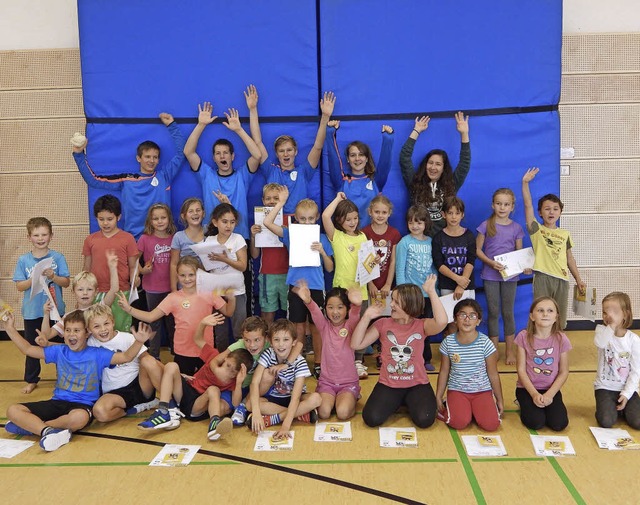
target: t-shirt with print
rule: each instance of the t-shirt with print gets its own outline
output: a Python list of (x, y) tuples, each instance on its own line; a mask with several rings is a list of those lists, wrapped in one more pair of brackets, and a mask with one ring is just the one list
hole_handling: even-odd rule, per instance
[[(113, 366), (105, 369), (102, 374), (102, 391), (105, 393), (127, 386), (139, 376), (139, 356), (146, 351), (147, 347), (143, 344), (137, 355), (132, 361)], [(117, 331), (116, 335), (109, 341), (103, 342), (94, 337), (93, 335), (89, 337), (87, 345), (91, 347), (101, 347), (116, 352), (125, 352), (129, 347), (135, 343), (135, 337), (130, 333)]]
[[(286, 367), (277, 374), (275, 381), (268, 393), (272, 396), (282, 398), (290, 397), (293, 390), (296, 379), (310, 377), (311, 375), (307, 362), (302, 356), (298, 356), (291, 366)], [(270, 348), (263, 351), (258, 361), (259, 364), (266, 368), (280, 364), (278, 361), (277, 356), (273, 348)], [(306, 384), (301, 392), (306, 393)]]
[[(516, 336), (514, 343), (525, 350), (526, 359), (525, 366), (527, 375), (536, 389), (540, 391), (548, 389), (554, 383), (559, 371), (560, 355), (571, 350), (572, 346), (567, 336), (563, 333), (552, 335), (544, 339), (534, 337), (533, 342), (533, 348), (529, 345), (526, 330), (522, 330)], [(516, 387), (524, 387), (518, 380)]]
[[(439, 269), (443, 265), (458, 275), (463, 275), (464, 268), (468, 264), (474, 265), (476, 258), (476, 241), (474, 235), (470, 230), (466, 229), (462, 235), (458, 236), (449, 236), (444, 229), (433, 236), (432, 249), (434, 266), (438, 272), (438, 285), (440, 289), (455, 290), (457, 286), (456, 282), (440, 273)], [(475, 288), (474, 279), (474, 275), (471, 275), (469, 284), (465, 289), (470, 290)]]
[(138, 241), (137, 246), (143, 257), (145, 263), (149, 261), (153, 261), (151, 272), (142, 276), (142, 286), (145, 291), (151, 293), (166, 293), (171, 291), (170, 282), (170, 255), (173, 236), (162, 238), (151, 235), (143, 234)]
[(552, 229), (540, 224), (537, 222), (533, 222), (528, 226), (528, 230), (534, 251), (535, 257), (533, 270), (539, 272), (567, 281), (569, 280), (569, 273), (567, 259), (567, 250), (573, 247), (569, 231), (559, 228)]
[(370, 224), (361, 230), (368, 239), (373, 241), (374, 249), (376, 254), (380, 259), (380, 277), (372, 281), (377, 289), (381, 289), (386, 283), (388, 276), (391, 258), (392, 250), (400, 241), (402, 237), (397, 229), (389, 225), (383, 234), (379, 234), (375, 233)]
[(381, 347), (381, 354), (382, 366), (380, 370), (380, 383), (392, 388), (406, 388), (429, 383), (422, 355), (425, 343), (424, 326), (424, 319), (415, 319), (407, 324), (401, 324), (387, 317), (376, 320), (372, 325), (378, 330)]

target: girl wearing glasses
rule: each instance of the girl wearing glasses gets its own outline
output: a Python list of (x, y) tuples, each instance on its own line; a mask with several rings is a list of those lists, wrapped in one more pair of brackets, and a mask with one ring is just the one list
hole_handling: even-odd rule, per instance
[[(454, 317), (459, 331), (444, 338), (440, 346), (441, 363), (437, 386), (436, 398), (438, 417), (454, 429), (459, 430), (466, 428), (474, 418), (479, 427), (486, 431), (496, 431), (500, 425), (500, 417), (503, 411), (503, 399), (501, 385), (497, 367), (498, 353), (492, 341), (485, 335), (476, 330), (482, 319), (482, 309), (474, 299), (466, 299), (457, 303), (454, 309)], [(443, 399), (447, 388), (447, 400)]]
[(516, 398), (519, 404), (521, 421), (529, 429), (538, 430), (546, 425), (554, 431), (562, 431), (568, 424), (568, 417), (560, 389), (567, 379), (569, 372), (568, 352), (572, 349), (569, 339), (561, 330), (558, 316), (559, 310), (556, 302), (552, 297), (538, 297), (530, 307), (529, 320), (526, 330), (522, 330), (514, 339), (517, 347), (516, 362), (518, 378), (516, 386)]

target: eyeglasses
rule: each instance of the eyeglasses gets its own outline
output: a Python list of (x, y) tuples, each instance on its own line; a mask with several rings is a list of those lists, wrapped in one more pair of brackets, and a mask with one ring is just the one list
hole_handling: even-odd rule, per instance
[(550, 375), (554, 372), (553, 371), (549, 369), (541, 369), (537, 367), (533, 367), (533, 371), (537, 374)]
[(469, 313), (459, 312), (456, 316), (458, 319), (463, 320), (467, 319), (468, 320), (474, 321), (478, 319), (478, 314), (476, 313)]
[(537, 357), (533, 357), (533, 362), (538, 365), (549, 365), (553, 364), (555, 358), (551, 357), (544, 359), (541, 358), (536, 356)]

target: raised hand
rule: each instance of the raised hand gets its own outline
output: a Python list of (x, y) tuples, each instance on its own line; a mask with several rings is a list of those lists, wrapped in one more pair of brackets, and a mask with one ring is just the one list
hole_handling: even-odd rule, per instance
[(214, 313), (207, 316), (201, 320), (201, 323), (207, 326), (211, 326), (211, 327), (224, 324), (226, 317), (219, 313)]
[(324, 93), (322, 100), (320, 102), (320, 107), (322, 115), (329, 116), (333, 114), (336, 98), (333, 92), (329, 91)]
[(170, 125), (174, 120), (174, 118), (171, 114), (166, 112), (159, 113), (159, 117), (163, 124), (166, 126)]
[(362, 292), (360, 288), (356, 286), (351, 286), (347, 291), (347, 295), (350, 303), (354, 305), (361, 306), (363, 301), (362, 296)]
[(426, 293), (430, 294), (435, 293), (435, 289), (437, 278), (438, 277), (434, 274), (429, 274), (426, 279), (422, 287), (422, 288)]
[(35, 340), (35, 343), (39, 346), (44, 348), (45, 347), (49, 346), (49, 342), (47, 338), (44, 336), (40, 330), (36, 329), (37, 336)]
[(224, 112), (226, 119), (223, 123), (223, 125), (232, 131), (237, 132), (242, 129), (237, 109), (233, 108), (229, 108), (228, 112)]
[(306, 280), (302, 279), (298, 281), (296, 286), (292, 288), (292, 292), (293, 292), (299, 296), (305, 304), (311, 303), (311, 293), (308, 287)]
[(213, 195), (221, 202), (219, 203), (224, 203), (231, 204), (230, 200), (227, 195), (223, 194), (220, 190), (215, 190), (211, 192), (213, 193)]
[(327, 124), (328, 127), (331, 127), (336, 129), (337, 130), (339, 129), (340, 125), (340, 120), (330, 120)]
[(257, 89), (254, 84), (250, 84), (244, 92), (244, 96), (246, 101), (246, 104), (249, 109), (257, 108), (258, 98), (258, 94)]
[(199, 110), (198, 119), (198, 123), (206, 125), (211, 124), (218, 116), (212, 116), (213, 107), (210, 102), (205, 102), (202, 106), (198, 103), (198, 112)]
[(148, 324), (140, 321), (137, 331), (133, 325), (130, 330), (134, 336), (136, 340), (143, 343), (151, 339), (155, 336), (156, 332), (152, 330), (151, 326)]
[(113, 267), (117, 268), (118, 264), (118, 256), (116, 250), (112, 249), (109, 249), (105, 251), (105, 257), (107, 261), (107, 264), (109, 268), (113, 268)]
[(128, 313), (131, 308), (131, 307), (126, 296), (125, 295), (122, 291), (118, 291), (116, 294), (118, 304), (124, 311)]
[(393, 128), (391, 126), (387, 125), (382, 125), (382, 133), (384, 133), (393, 134), (394, 132)]
[(419, 133), (421, 133), (427, 129), (429, 124), (430, 118), (429, 116), (423, 116), (421, 117), (416, 117), (414, 125), (414, 130), (415, 130)]
[(522, 181), (525, 183), (528, 183), (532, 181), (535, 177), (539, 171), (541, 169), (534, 167), (527, 169), (527, 171), (523, 177)]
[(465, 116), (463, 112), (457, 112), (454, 116), (456, 123), (456, 129), (460, 134), (469, 133), (469, 116)]

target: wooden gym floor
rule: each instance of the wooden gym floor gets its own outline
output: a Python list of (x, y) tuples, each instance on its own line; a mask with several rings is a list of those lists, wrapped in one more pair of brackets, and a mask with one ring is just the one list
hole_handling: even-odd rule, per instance
[[(206, 439), (206, 423), (183, 422), (179, 430), (149, 434), (138, 431), (135, 425), (150, 413), (105, 424), (95, 422), (74, 436), (71, 443), (52, 453), (44, 453), (37, 444), (12, 459), (0, 459), (0, 471), (6, 503), (38, 504), (63, 499), (67, 503), (152, 503), (156, 501), (179, 503), (200, 503), (215, 502), (266, 504), (336, 504), (418, 503), (439, 504), (569, 504), (640, 503), (637, 485), (639, 452), (599, 450), (588, 428), (595, 425), (594, 414), (593, 382), (596, 361), (591, 332), (569, 332), (574, 349), (570, 354), (571, 374), (562, 391), (569, 410), (570, 424), (563, 434), (570, 437), (578, 456), (562, 458), (545, 458), (534, 456), (527, 429), (521, 425), (514, 399), (515, 367), (500, 366), (506, 413), (499, 431), (509, 456), (492, 459), (466, 457), (460, 435), (482, 433), (474, 425), (461, 433), (449, 429), (439, 420), (430, 429), (418, 430), (419, 449), (380, 449), (377, 429), (366, 428), (359, 413), (352, 419), (353, 441), (345, 443), (313, 443), (313, 426), (294, 423), (295, 443), (292, 452), (253, 452), (255, 438), (247, 428), (237, 428), (226, 438), (215, 443)], [(31, 396), (21, 395), (23, 359), (11, 342), (0, 342), (2, 365), (0, 372), (0, 413), (3, 417), (9, 404), (51, 398), (55, 371), (52, 365), (43, 365), (43, 380)], [(149, 463), (165, 443), (193, 444), (203, 446), (191, 465), (181, 468), (150, 468)], [(373, 374), (361, 383), (365, 399), (378, 379), (371, 357), (367, 363)], [(390, 419), (388, 426), (412, 426), (406, 415), (398, 414)], [(18, 438), (1, 430), (0, 438)], [(638, 439), (640, 434), (619, 423)], [(429, 374), (435, 389), (437, 373)], [(307, 380), (311, 390), (316, 380)], [(437, 344), (432, 347), (437, 358)], [(360, 400), (358, 410), (365, 404)]]

